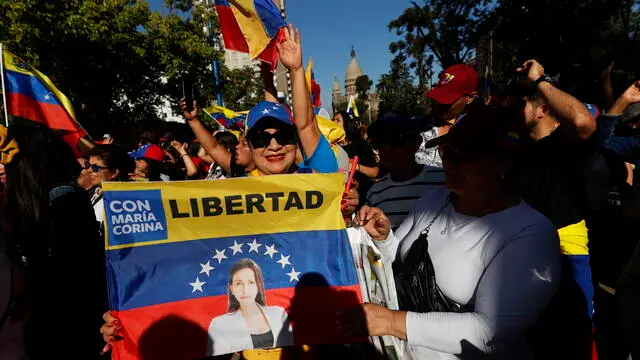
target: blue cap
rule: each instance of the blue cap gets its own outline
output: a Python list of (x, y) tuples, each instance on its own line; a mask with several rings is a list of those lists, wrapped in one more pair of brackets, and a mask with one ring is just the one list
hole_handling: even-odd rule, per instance
[(288, 125), (294, 125), (292, 114), (286, 107), (278, 103), (262, 101), (249, 111), (247, 118), (246, 130), (249, 131), (257, 124), (260, 119), (268, 117), (277, 119)]

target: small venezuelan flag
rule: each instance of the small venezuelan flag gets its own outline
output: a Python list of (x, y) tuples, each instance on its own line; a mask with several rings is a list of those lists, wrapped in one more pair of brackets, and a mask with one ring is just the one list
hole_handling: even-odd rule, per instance
[(311, 95), (312, 106), (317, 107), (321, 107), (321, 89), (319, 85), (316, 81), (315, 75), (313, 71), (313, 63), (312, 58), (310, 58), (306, 73), (307, 85)]
[(49, 128), (62, 131), (66, 142), (77, 152), (77, 146), (79, 139), (87, 135), (86, 131), (78, 123), (70, 101), (65, 95), (56, 88), (48, 77), (26, 63), (21, 59), (8, 51), (4, 50), (2, 51), (6, 96), (6, 105), (8, 115), (46, 124)]
[(272, 65), (272, 69), (275, 69), (277, 62), (277, 54), (276, 41), (284, 36), (281, 29), (287, 25), (278, 7), (272, 0), (215, 0), (216, 9), (220, 22), (225, 48), (250, 54), (251, 59), (258, 59)]
[(211, 107), (203, 109), (203, 111), (219, 124), (226, 129), (234, 129), (238, 130), (244, 128), (244, 124), (246, 117), (247, 112), (236, 112), (232, 110), (222, 107), (218, 106), (211, 106)]

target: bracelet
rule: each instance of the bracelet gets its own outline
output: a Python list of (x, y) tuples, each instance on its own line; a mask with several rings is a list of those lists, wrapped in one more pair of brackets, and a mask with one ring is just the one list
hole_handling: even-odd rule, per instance
[(181, 155), (181, 157), (188, 156), (190, 155), (188, 154), (185, 154)]

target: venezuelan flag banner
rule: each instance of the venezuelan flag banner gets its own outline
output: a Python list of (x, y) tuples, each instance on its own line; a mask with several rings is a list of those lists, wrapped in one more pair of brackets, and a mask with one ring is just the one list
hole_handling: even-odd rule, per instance
[(225, 48), (250, 54), (251, 59), (259, 59), (272, 65), (273, 70), (277, 64), (277, 54), (276, 41), (284, 36), (281, 29), (287, 25), (280, 11), (273, 0), (214, 0), (222, 32)]
[(219, 106), (213, 106), (203, 109), (203, 111), (219, 124), (223, 127), (227, 129), (235, 129), (237, 130), (244, 129), (246, 116), (248, 112), (246, 111), (240, 112), (236, 112), (232, 110)]
[(313, 71), (313, 62), (311, 57), (305, 74), (307, 85), (311, 95), (312, 105), (314, 107), (321, 107), (321, 89), (319, 85), (316, 81), (315, 75)]
[(335, 329), (338, 311), (360, 305), (362, 297), (351, 248), (340, 211), (344, 179), (343, 174), (308, 174), (304, 175), (282, 175), (210, 181), (151, 183), (105, 183), (104, 188), (106, 219), (106, 252), (110, 303), (123, 328), (124, 339), (115, 346), (113, 359), (195, 359), (249, 349), (278, 347), (306, 344), (354, 342), (339, 335)]
[(49, 78), (7, 50), (3, 49), (2, 54), (5, 83), (7, 111), (9, 115), (46, 124), (51, 129), (63, 131), (63, 136), (76, 152), (79, 139), (87, 135), (86, 131), (78, 123), (71, 103), (67, 97), (55, 87)]

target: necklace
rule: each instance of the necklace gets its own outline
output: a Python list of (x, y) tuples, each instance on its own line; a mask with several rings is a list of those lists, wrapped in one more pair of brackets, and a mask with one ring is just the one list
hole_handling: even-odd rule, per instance
[(446, 199), (444, 203), (433, 218), (432, 218), (430, 222), (427, 226), (421, 233), (422, 234), (426, 235), (427, 239), (431, 227), (443, 212), (446, 207), (450, 204), (451, 200), (451, 194), (449, 194)]

